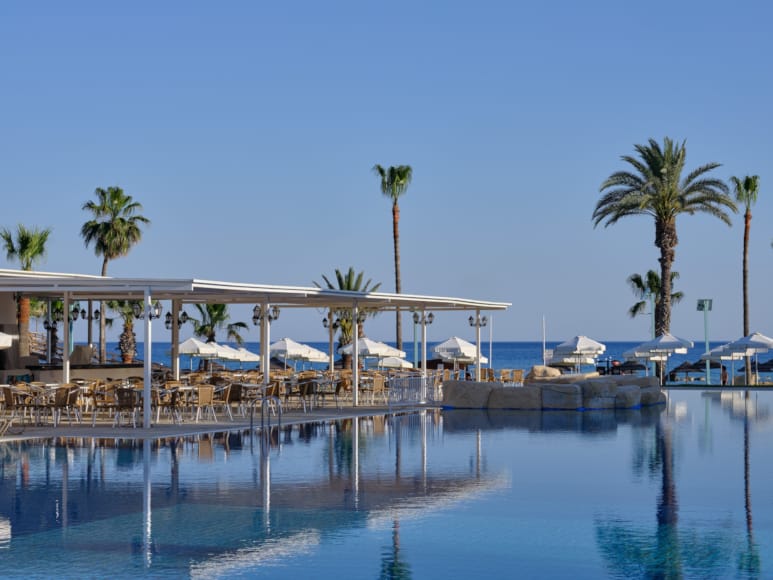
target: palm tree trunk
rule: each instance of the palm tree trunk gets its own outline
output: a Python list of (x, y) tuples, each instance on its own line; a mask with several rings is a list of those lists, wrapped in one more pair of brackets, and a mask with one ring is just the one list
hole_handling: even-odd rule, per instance
[(29, 327), (30, 313), (30, 298), (26, 296), (21, 296), (19, 299), (19, 314), (18, 318), (19, 334), (19, 356), (24, 357), (29, 356), (30, 352)]
[[(393, 232), (394, 250), (395, 272), (395, 290), (397, 294), (401, 293), (400, 263), (399, 240), (399, 219), (400, 215), (399, 206), (395, 200), (392, 207), (393, 219)], [(402, 336), (401, 313), (399, 307), (396, 310), (396, 346), (398, 350), (402, 350)]]
[(660, 250), (659, 262), (661, 267), (661, 278), (660, 299), (655, 308), (656, 319), (655, 323), (656, 335), (659, 336), (670, 331), (672, 286), (671, 275), (672, 267), (675, 256), (675, 247), (678, 242), (675, 220), (672, 219), (666, 222), (656, 221), (656, 239), (655, 244)]
[[(743, 247), (743, 260), (742, 275), (743, 297), (743, 335), (747, 337), (750, 333), (749, 316), (748, 287), (748, 254), (749, 238), (751, 218), (751, 213), (748, 207), (745, 216), (745, 223)], [(751, 384), (752, 375), (751, 362), (751, 358), (747, 356), (745, 359), (745, 376), (747, 385)]]

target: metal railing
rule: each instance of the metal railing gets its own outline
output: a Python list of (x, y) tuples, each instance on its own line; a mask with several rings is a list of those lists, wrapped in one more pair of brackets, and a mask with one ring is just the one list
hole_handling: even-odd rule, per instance
[(422, 404), (422, 400), (429, 405), (441, 404), (442, 400), (442, 387), (439, 372), (429, 372), (426, 377), (414, 374), (406, 375), (391, 376), (388, 383), (388, 402), (389, 406), (412, 405)]

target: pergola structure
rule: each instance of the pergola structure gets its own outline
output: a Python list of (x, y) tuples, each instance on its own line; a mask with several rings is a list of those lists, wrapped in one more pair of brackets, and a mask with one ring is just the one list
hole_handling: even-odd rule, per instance
[[(10, 270), (0, 270), (0, 291), (40, 298), (61, 299), (66, 313), (74, 301), (135, 300), (144, 302), (144, 427), (150, 427), (151, 350), (153, 318), (149, 315), (155, 301), (170, 301), (172, 316), (171, 336), (173, 373), (179, 377), (179, 330), (177, 313), (187, 304), (223, 303), (228, 304), (253, 304), (259, 307), (261, 362), (265, 382), (269, 376), (270, 312), (272, 308), (309, 308), (334, 310), (351, 309), (353, 321), (357, 321), (361, 311), (378, 311), (411, 310), (424, 314), (427, 310), (442, 311), (472, 311), (479, 317), (482, 311), (505, 310), (511, 303), (431, 296), (374, 292), (355, 292), (306, 287), (226, 282), (192, 279), (135, 278), (116, 278), (84, 275)], [(358, 405), (358, 354), (357, 340), (353, 340), (352, 362), (353, 404)], [(63, 357), (63, 382), (69, 382), (69, 352), (65, 347)], [(332, 320), (329, 326), (331, 366), (333, 357), (332, 347), (334, 331)], [(64, 325), (63, 342), (69, 345), (69, 327)], [(480, 340), (477, 346), (478, 374), (480, 370)], [(426, 326), (422, 324), (422, 341), (426, 340)], [(426, 371), (426, 351), (421, 365)]]

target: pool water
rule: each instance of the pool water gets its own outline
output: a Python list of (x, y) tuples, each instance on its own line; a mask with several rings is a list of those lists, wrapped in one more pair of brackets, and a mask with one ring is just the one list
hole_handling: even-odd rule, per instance
[(148, 441), (82, 438), (0, 443), (0, 574), (4, 577), (90, 577), (295, 578), (299, 577), (416, 578), (522, 577), (527, 578), (773, 578), (773, 423), (770, 412), (773, 392), (669, 390), (666, 405), (620, 412), (499, 412), (437, 410), (269, 428), (259, 433), (234, 432)]

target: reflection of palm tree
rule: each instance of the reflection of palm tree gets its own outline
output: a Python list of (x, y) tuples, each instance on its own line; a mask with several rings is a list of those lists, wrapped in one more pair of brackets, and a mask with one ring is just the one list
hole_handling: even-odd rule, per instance
[(745, 393), (744, 422), (744, 477), (745, 507), (747, 531), (747, 544), (746, 551), (741, 554), (738, 563), (739, 572), (744, 573), (750, 577), (758, 577), (760, 570), (760, 558), (757, 545), (754, 541), (753, 534), (750, 480), (750, 447), (748, 405), (749, 392), (748, 389)]
[(381, 569), (379, 578), (383, 580), (402, 579), (406, 579), (413, 578), (408, 564), (400, 559), (399, 520), (394, 520), (392, 531), (392, 544), (390, 548), (382, 551)]
[(696, 533), (680, 534), (678, 528), (678, 504), (674, 471), (673, 436), (670, 425), (665, 424), (666, 418), (656, 424), (657, 449), (654, 458), (659, 465), (661, 473), (661, 490), (657, 504), (657, 527), (654, 538), (649, 531), (637, 528), (617, 518), (596, 522), (596, 537), (600, 550), (608, 565), (620, 576), (655, 578), (680, 578), (694, 575), (714, 577), (721, 575), (722, 567), (727, 566), (730, 554), (728, 539), (718, 534), (700, 536)]

